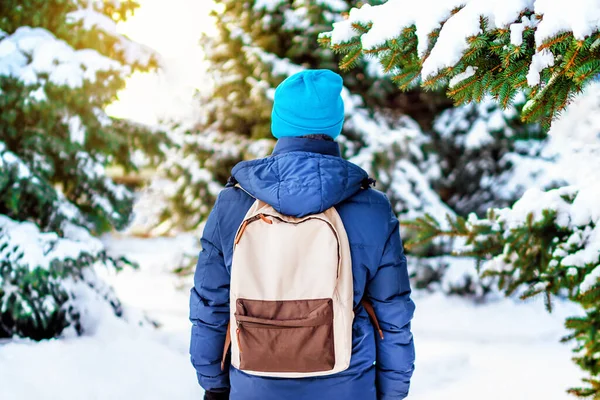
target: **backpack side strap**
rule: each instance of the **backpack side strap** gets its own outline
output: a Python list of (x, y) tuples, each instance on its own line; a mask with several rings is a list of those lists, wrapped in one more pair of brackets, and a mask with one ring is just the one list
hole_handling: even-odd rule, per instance
[(382, 341), (384, 338), (384, 336), (374, 309), (371, 303), (365, 298), (361, 299), (361, 303), (367, 312), (374, 326), (378, 332), (381, 339)]
[(230, 323), (228, 323), (227, 327), (227, 331), (225, 341), (222, 358), (221, 363), (221, 371), (224, 371), (225, 367), (225, 363), (229, 349), (231, 345)]

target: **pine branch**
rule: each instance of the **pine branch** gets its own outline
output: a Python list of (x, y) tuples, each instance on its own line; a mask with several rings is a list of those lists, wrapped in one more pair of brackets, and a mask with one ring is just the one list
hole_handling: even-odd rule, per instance
[(340, 65), (341, 70), (346, 70), (350, 68), (356, 63), (358, 59), (361, 55), (361, 50), (359, 49), (345, 56)]
[(537, 51), (540, 52), (545, 49), (548, 49), (554, 46), (563, 42), (567, 39), (573, 36), (571, 32), (566, 32), (562, 34), (561, 34), (550, 40), (545, 42), (537, 48)]
[[(386, 45), (373, 49), (362, 49), (362, 45), (355, 41), (370, 30), (374, 23), (350, 22), (350, 27), (357, 30), (357, 38), (352, 38), (352, 44), (336, 45), (331, 46), (334, 50), (350, 55), (342, 60), (340, 67), (345, 70), (356, 64), (359, 48), (361, 54), (374, 54), (381, 59), (384, 72), (389, 73), (396, 68), (401, 71), (394, 80), (403, 91), (417, 83), (428, 90), (447, 88), (449, 77), (457, 75), (457, 71), (463, 71), (468, 67), (475, 67), (478, 71), (479, 80), (468, 80), (457, 87), (451, 88), (446, 92), (458, 104), (473, 101), (479, 101), (489, 94), (500, 100), (505, 108), (512, 103), (516, 90), (522, 90), (526, 95), (528, 100), (534, 100), (527, 113), (522, 115), (522, 119), (527, 122), (541, 120), (544, 124), (560, 113), (569, 102), (572, 93), (576, 93), (593, 78), (595, 72), (600, 72), (598, 64), (586, 64), (592, 60), (599, 60), (595, 51), (600, 48), (600, 32), (593, 32), (584, 41), (575, 42), (572, 32), (564, 32), (546, 41), (536, 48), (534, 37), (537, 28), (533, 26), (526, 27), (523, 31), (523, 41), (518, 47), (511, 44), (510, 30), (503, 28), (496, 28), (485, 18), (481, 17), (478, 22), (481, 33), (465, 38), (469, 46), (455, 65), (448, 67), (425, 79), (416, 79), (421, 73), (423, 63), (428, 59), (447, 20), (441, 22), (441, 28), (433, 29), (427, 33), (428, 41), (427, 49), (420, 55), (417, 51), (416, 26), (413, 24), (401, 27), (399, 36), (387, 38)], [(561, 95), (556, 101), (547, 98), (536, 88), (529, 88), (527, 81), (527, 74), (533, 55), (543, 50), (551, 51), (557, 61), (554, 65), (544, 68), (540, 75), (542, 88), (552, 85), (552, 76), (563, 75), (569, 77), (571, 82), (559, 88)], [(542, 19), (530, 10), (523, 9), (520, 14), (535, 19)], [(410, 76), (413, 80), (407, 80), (404, 76)], [(486, 75), (491, 69), (492, 75)]]
[(397, 55), (398, 53), (395, 51), (394, 51), (388, 64), (384, 69), (385, 73), (387, 73), (394, 67), (394, 63)]
[(375, 54), (392, 49), (387, 45), (385, 45), (383, 46), (372, 49), (365, 49), (363, 50), (364, 54)]
[(583, 42), (581, 41), (575, 45), (575, 49), (569, 58), (565, 60), (565, 63), (564, 70), (568, 72), (574, 66), (576, 58), (578, 57), (579, 53), (579, 52), (583, 46)]

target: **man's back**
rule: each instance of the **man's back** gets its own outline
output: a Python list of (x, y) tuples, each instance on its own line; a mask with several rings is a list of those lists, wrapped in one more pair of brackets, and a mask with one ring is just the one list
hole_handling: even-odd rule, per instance
[[(340, 157), (337, 142), (294, 137), (280, 138), (272, 156), (263, 159), (240, 163), (232, 172), (234, 179), (244, 190), (231, 186), (221, 192), (206, 226), (202, 241), (203, 250), (200, 255), (191, 296), (191, 319), (194, 324), (190, 352), (201, 385), (208, 390), (225, 391), (230, 387), (230, 398), (234, 400), (317, 399), (348, 399), (371, 400), (403, 399), (407, 396), (410, 378), (414, 367), (414, 349), (410, 327), (414, 306), (410, 298), (408, 275), (396, 218), (386, 197), (381, 193), (369, 187), (367, 173)], [(299, 217), (321, 212), (334, 205), (342, 219), (350, 242), (353, 274), (355, 318), (353, 325), (353, 346), (350, 367), (343, 372), (325, 377), (296, 379), (281, 379), (252, 376), (230, 366), (221, 372), (220, 364), (229, 316), (229, 285), (234, 237), (241, 222), (256, 197), (283, 214)], [(360, 302), (364, 295), (372, 304), (384, 334), (383, 340), (376, 336), (368, 316)]]

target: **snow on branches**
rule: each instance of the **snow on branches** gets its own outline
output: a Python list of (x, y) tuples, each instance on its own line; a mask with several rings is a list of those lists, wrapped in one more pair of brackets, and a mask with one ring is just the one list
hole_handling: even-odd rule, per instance
[(160, 58), (159, 54), (150, 48), (139, 43), (130, 40), (126, 37), (118, 33), (116, 22), (104, 14), (90, 7), (74, 11), (67, 14), (67, 22), (71, 24), (81, 23), (84, 30), (98, 29), (111, 36), (117, 39), (114, 50), (123, 52), (125, 63), (122, 65), (134, 65), (143, 68), (147, 68), (151, 66), (153, 61)]
[(0, 41), (0, 75), (17, 78), (25, 84), (30, 85), (41, 83), (46, 80), (56, 85), (65, 85), (71, 88), (80, 88), (85, 81), (95, 82), (98, 71), (113, 71), (127, 74), (131, 71), (116, 61), (101, 55), (97, 51), (89, 49), (75, 50), (65, 42), (56, 38), (53, 34), (42, 28), (21, 27), (14, 33), (6, 37)]
[(552, 309), (551, 296), (564, 296), (580, 304), (586, 312), (585, 316), (577, 316), (567, 319), (566, 326), (572, 331), (564, 340), (577, 340), (579, 351), (574, 359), (582, 368), (590, 373), (592, 378), (586, 380), (591, 387), (569, 389), (573, 393), (582, 396), (597, 395), (598, 380), (597, 375), (598, 362), (597, 355), (600, 350), (600, 340), (589, 332), (600, 330), (600, 212), (600, 188), (596, 184), (585, 187), (569, 186), (547, 191), (532, 188), (510, 208), (490, 209), (485, 218), (478, 218), (473, 214), (467, 219), (459, 218), (449, 219), (450, 229), (443, 228), (434, 220), (428, 217), (420, 218), (410, 223), (419, 232), (416, 241), (424, 241), (443, 236), (460, 237), (465, 240), (456, 253), (462, 256), (475, 256), (481, 260), (482, 277), (497, 277), (498, 287), (508, 295), (518, 293), (522, 299), (544, 294), (548, 310)]
[(341, 68), (351, 68), (361, 55), (372, 55), (379, 59), (384, 69), (401, 88), (407, 89), (419, 84), (430, 89), (449, 86), (448, 94), (459, 103), (481, 100), (489, 92), (505, 106), (510, 105), (518, 91), (527, 90), (528, 100), (522, 112), (522, 119), (532, 121), (540, 119), (546, 122), (563, 110), (575, 93), (577, 93), (600, 72), (600, 4), (592, 0), (577, 0), (570, 2), (558, 2), (551, 0), (425, 0), (415, 4), (406, 0), (390, 0), (378, 6), (365, 5), (351, 10), (347, 19), (335, 23), (332, 31), (321, 35), (322, 43), (346, 55), (341, 64)]
[[(124, 227), (130, 219), (133, 203), (133, 193), (107, 176), (106, 167), (110, 165), (122, 167), (126, 173), (139, 167), (140, 154), (151, 162), (158, 162), (168, 141), (163, 133), (128, 121), (109, 117), (103, 109), (113, 101), (129, 75), (136, 71), (148, 71), (156, 68), (158, 58), (154, 52), (131, 41), (117, 32), (115, 22), (126, 19), (138, 5), (131, 0), (35, 0), (29, 1), (5, 0), (0, 24), (0, 337), (22, 336), (40, 339), (59, 335), (69, 324), (79, 333), (77, 325), (80, 302), (68, 282), (79, 281), (96, 291), (102, 284), (94, 279), (88, 280), (96, 264), (112, 268), (128, 262), (121, 259), (112, 259), (93, 235)], [(118, 315), (118, 300), (102, 294)]]
[(19, 222), (0, 214), (0, 337), (25, 336), (38, 340), (52, 337), (70, 325), (73, 332), (81, 333), (81, 317), (86, 312), (84, 304), (72, 293), (75, 286), (91, 292), (107, 301), (117, 314), (121, 312), (121, 305), (110, 288), (100, 281), (91, 266), (96, 265), (119, 267), (122, 261), (108, 257), (104, 246), (100, 240), (92, 236), (88, 230), (68, 222), (62, 224), (63, 238), (54, 232), (42, 232), (33, 222)]
[[(505, 238), (526, 227), (538, 229), (552, 229), (551, 241), (543, 244), (546, 248), (534, 249), (530, 247), (526, 252), (539, 251), (547, 251), (546, 265), (532, 265), (542, 270), (536, 274), (538, 280), (547, 280), (546, 284), (555, 284), (554, 278), (550, 276), (557, 267), (566, 272), (565, 277), (580, 277), (582, 282), (584, 277), (600, 263), (600, 204), (597, 200), (600, 195), (600, 187), (581, 188), (569, 186), (544, 192), (538, 189), (528, 190), (522, 198), (509, 208), (490, 211), (487, 219), (480, 220), (472, 219), (466, 225), (472, 232), (482, 225), (491, 228), (493, 233)], [(515, 270), (517, 265), (524, 260), (523, 255), (517, 253), (523, 251), (508, 245), (503, 248), (501, 253), (484, 265), (483, 269), (492, 272), (502, 273)], [(483, 238), (475, 238), (466, 251), (476, 250), (476, 242)], [(587, 284), (578, 289), (584, 292), (592, 285)]]
[[(0, 215), (0, 228), (3, 233), (0, 238), (2, 242), (0, 253), (0, 262), (8, 261), (13, 263), (13, 268), (17, 266), (27, 267), (31, 271), (37, 268), (50, 269), (53, 262), (67, 260), (65, 259), (77, 260), (84, 257), (98, 258), (104, 249), (102, 242), (98, 239), (93, 237), (87, 230), (70, 223), (65, 223), (62, 227), (65, 233), (61, 239), (55, 232), (41, 232), (37, 226), (30, 222), (21, 222), (15, 221), (3, 215)], [(13, 251), (17, 249), (26, 249), (26, 252), (20, 253)]]

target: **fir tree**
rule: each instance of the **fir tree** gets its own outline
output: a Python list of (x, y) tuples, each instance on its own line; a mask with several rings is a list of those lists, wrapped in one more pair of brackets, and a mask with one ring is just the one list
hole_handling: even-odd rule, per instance
[[(321, 43), (345, 55), (340, 65), (345, 69), (354, 66), (363, 54), (376, 57), (400, 88), (404, 90), (420, 85), (427, 89), (437, 89), (449, 86), (447, 93), (457, 104), (481, 100), (489, 93), (504, 107), (511, 105), (519, 91), (525, 91), (527, 100), (521, 114), (524, 121), (542, 120), (546, 125), (565, 108), (569, 101), (600, 73), (600, 26), (592, 22), (585, 26), (587, 8), (580, 6), (536, 0), (526, 5), (519, 3), (501, 4), (453, 1), (437, 5), (432, 11), (428, 3), (406, 8), (402, 2), (390, 1), (380, 6), (366, 5), (360, 9), (353, 9), (348, 19), (337, 24), (332, 32), (321, 34)], [(390, 15), (398, 15), (397, 21), (390, 20)]]
[(522, 195), (526, 188), (524, 183), (515, 179), (515, 174), (526, 175), (533, 175), (536, 170), (528, 171), (521, 164), (524, 159), (539, 158), (545, 143), (545, 133), (538, 124), (523, 124), (519, 117), (520, 107), (510, 107), (504, 110), (493, 100), (485, 99), (479, 103), (471, 103), (446, 110), (436, 117), (432, 131), (428, 133), (431, 139), (424, 148), (429, 157), (420, 168), (431, 170), (436, 165), (439, 169), (439, 175), (431, 177), (431, 185), (445, 203), (449, 205), (458, 215), (466, 216), (473, 212), (480, 216), (484, 216), (488, 208), (509, 206)]
[[(111, 163), (132, 171), (139, 167), (133, 152), (145, 152), (147, 162), (157, 162), (162, 158), (165, 135), (127, 121), (114, 119), (105, 114), (104, 107), (116, 99), (117, 92), (124, 87), (125, 78), (134, 71), (145, 71), (157, 67), (157, 56), (151, 51), (116, 33), (116, 22), (130, 16), (138, 5), (132, 1), (87, 1), (35, 0), (19, 1), (7, 0), (0, 4), (0, 161), (0, 336), (21, 335), (39, 339), (58, 335), (69, 324), (77, 329), (80, 311), (69, 288), (78, 281), (98, 289), (101, 284), (95, 279), (91, 266), (95, 264), (119, 268), (127, 261), (108, 257), (101, 243), (90, 235), (124, 227), (129, 220), (133, 199), (132, 193), (106, 176), (105, 167)], [(106, 293), (118, 314), (119, 302)]]
[(413, 246), (417, 243), (429, 241), (441, 236), (463, 237), (465, 245), (455, 251), (455, 255), (475, 257), (483, 262), (482, 277), (496, 277), (499, 287), (508, 296), (517, 293), (523, 300), (543, 293), (549, 312), (552, 308), (552, 297), (566, 295), (569, 299), (582, 305), (587, 315), (567, 319), (566, 326), (572, 332), (562, 340), (576, 342), (574, 361), (591, 376), (583, 380), (589, 385), (579, 388), (573, 388), (568, 391), (579, 396), (596, 398), (600, 393), (600, 361), (597, 356), (600, 349), (600, 251), (599, 231), (598, 187), (580, 188), (571, 186), (545, 192), (537, 190), (530, 190), (510, 208), (489, 210), (485, 218), (478, 218), (474, 213), (467, 219), (459, 217), (451, 221), (448, 229), (442, 228), (436, 220), (427, 216), (404, 224), (418, 231), (418, 236), (408, 246)]
[[(269, 153), (274, 143), (270, 133), (270, 118), (273, 89), (286, 77), (305, 68), (327, 68), (336, 70), (340, 57), (317, 44), (317, 35), (342, 17), (338, 14), (361, 2), (336, 0), (315, 2), (306, 0), (254, 1), (219, 0), (213, 13), (218, 33), (215, 37), (204, 37), (202, 41), (206, 52), (210, 75), (215, 84), (213, 90), (200, 97), (204, 117), (195, 128), (177, 137), (182, 149), (174, 151), (162, 170), (175, 183), (169, 190), (170, 204), (164, 208), (161, 220), (177, 229), (194, 229), (203, 221), (210, 209), (218, 192), (226, 181), (234, 164), (244, 159), (260, 157)], [(415, 137), (407, 132), (414, 132), (414, 125), (401, 117), (407, 115), (424, 125), (429, 125), (433, 115), (449, 106), (447, 99), (438, 93), (424, 94), (420, 91), (399, 94), (390, 80), (381, 78), (381, 71), (375, 63), (361, 62), (357, 68), (344, 76), (347, 121), (340, 141), (346, 157), (361, 161), (363, 166), (375, 175), (381, 175), (380, 187), (398, 202), (398, 211), (406, 210), (409, 201), (391, 193), (397, 186), (384, 176), (383, 171), (405, 157), (419, 157), (417, 145), (407, 143)], [(406, 139), (405, 145), (391, 149), (380, 144), (367, 151), (369, 143), (373, 144), (386, 136), (378, 132), (395, 132)], [(426, 181), (413, 177), (418, 171), (414, 169), (408, 181)], [(386, 162), (391, 151), (395, 161)], [(423, 191), (431, 189), (421, 186)]]
[[(402, 1), (391, 1), (379, 7), (366, 6), (351, 11), (348, 19), (335, 25), (334, 30), (321, 36), (321, 43), (346, 55), (341, 65), (349, 68), (364, 54), (374, 55), (389, 72), (396, 83), (403, 89), (421, 85), (428, 89), (447, 87), (447, 93), (458, 103), (481, 102), (490, 94), (505, 108), (513, 104), (516, 96), (522, 92), (527, 97), (520, 116), (526, 121), (540, 120), (547, 125), (600, 71), (599, 59), (600, 25), (584, 17), (591, 10), (576, 5), (535, 0), (525, 9), (522, 3), (449, 2), (434, 10), (424, 7), (402, 8)], [(402, 224), (416, 234), (408, 244), (409, 248), (435, 241), (441, 237), (462, 238), (457, 243), (465, 243), (455, 254), (477, 258), (481, 262), (482, 276), (495, 278), (500, 289), (508, 295), (518, 294), (523, 298), (544, 294), (548, 310), (552, 310), (552, 296), (565, 296), (582, 305), (586, 312), (586, 316), (569, 318), (565, 325), (573, 332), (563, 340), (576, 341), (574, 361), (589, 374), (584, 386), (568, 391), (580, 397), (600, 398), (599, 364), (600, 340), (597, 333), (600, 329), (600, 245), (598, 229), (598, 184), (594, 179), (582, 180), (581, 184), (547, 191), (531, 189), (509, 209), (490, 208), (483, 219), (472, 213), (468, 218), (448, 216), (444, 221), (429, 214)], [(396, 26), (390, 26), (390, 15), (397, 16)]]

